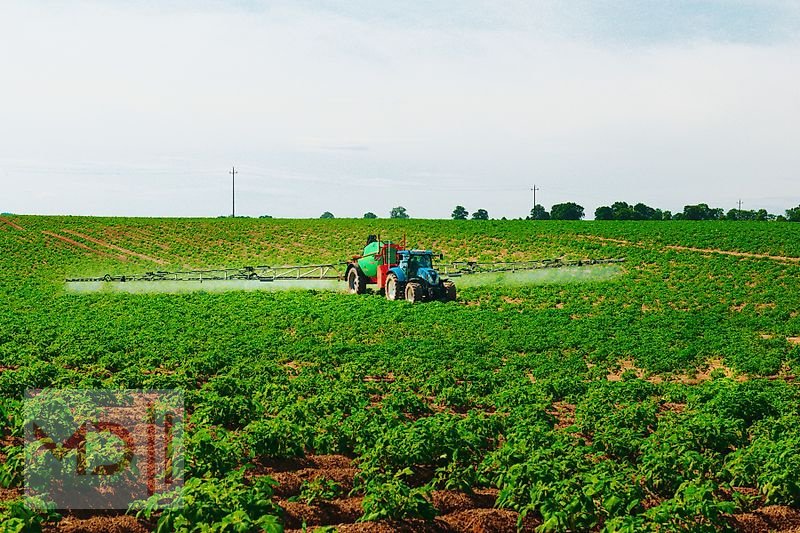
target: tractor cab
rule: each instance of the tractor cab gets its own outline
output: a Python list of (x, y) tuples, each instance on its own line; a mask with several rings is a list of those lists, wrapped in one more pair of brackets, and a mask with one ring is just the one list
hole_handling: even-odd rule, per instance
[(398, 258), (399, 262), (396, 268), (402, 270), (404, 280), (409, 281), (418, 279), (430, 284), (434, 285), (438, 284), (438, 274), (433, 266), (433, 252), (426, 250), (402, 250), (398, 252)]

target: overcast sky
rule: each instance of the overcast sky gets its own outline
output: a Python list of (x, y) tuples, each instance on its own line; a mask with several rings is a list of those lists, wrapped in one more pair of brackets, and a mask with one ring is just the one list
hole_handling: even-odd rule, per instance
[(4, 0), (0, 2), (0, 211), (20, 213), (165, 216), (215, 216), (230, 213), (230, 166), (237, 166), (237, 214), (312, 218), (329, 209), (338, 217), (360, 216), (367, 210), (386, 217), (393, 206), (404, 205), (413, 217), (447, 217), (455, 204), (487, 209), (492, 217), (523, 217), (531, 208), (531, 184), (537, 184), (540, 204), (576, 201), (591, 215), (597, 206), (621, 199), (679, 211), (687, 203), (706, 202), (729, 210), (741, 197), (745, 208), (765, 208), (777, 213), (800, 203), (800, 2), (785, 0), (655, 1), (612, 0), (300, 1), (235, 1), (159, 0), (144, 1)]

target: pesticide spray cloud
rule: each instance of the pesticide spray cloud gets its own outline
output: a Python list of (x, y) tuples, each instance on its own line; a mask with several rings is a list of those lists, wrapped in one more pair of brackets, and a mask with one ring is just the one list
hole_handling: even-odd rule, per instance
[(342, 291), (346, 288), (343, 283), (333, 280), (299, 280), (275, 282), (268, 282), (241, 280), (206, 281), (145, 281), (123, 282), (66, 282), (67, 291), (73, 293), (114, 293), (147, 294), (152, 293), (179, 294), (193, 292), (205, 292), (216, 293), (234, 291), (281, 291), (304, 290), (335, 291)]
[[(345, 283), (334, 280), (300, 280), (265, 282), (241, 280), (217, 281), (165, 281), (105, 282), (67, 282), (66, 286), (67, 292), (80, 294), (93, 293), (119, 293), (142, 294), (156, 293), (175, 294), (201, 291), (215, 293), (231, 291), (266, 291), (270, 292), (308, 290), (345, 292), (346, 287)], [(598, 265), (600, 266), (572, 267), (529, 271), (479, 274), (453, 278), (458, 287), (507, 286), (583, 283), (588, 282), (608, 281), (622, 273), (621, 268), (615, 265)]]
[(622, 269), (616, 265), (601, 265), (597, 266), (572, 267), (544, 269), (520, 272), (510, 272), (479, 274), (467, 276), (462, 278), (456, 278), (456, 282), (459, 287), (504, 286), (512, 286), (562, 284), (594, 282), (605, 281), (612, 279), (622, 273)]

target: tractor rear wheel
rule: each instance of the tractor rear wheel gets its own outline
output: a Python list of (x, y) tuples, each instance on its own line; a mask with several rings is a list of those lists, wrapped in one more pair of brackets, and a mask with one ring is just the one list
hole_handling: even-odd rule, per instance
[(398, 280), (396, 275), (392, 274), (388, 274), (385, 289), (385, 295), (387, 299), (392, 301), (397, 300), (403, 299), (404, 295), (404, 290), (405, 288), (402, 283)]
[(422, 300), (422, 287), (419, 283), (411, 282), (406, 285), (405, 292), (405, 299), (412, 303), (416, 303)]
[(364, 294), (366, 291), (367, 280), (363, 273), (355, 266), (348, 271), (347, 278), (347, 284), (349, 292), (353, 294)]
[(455, 301), (457, 296), (456, 286), (453, 282), (448, 280), (443, 282), (444, 292), (445, 290), (444, 297), (444, 301)]

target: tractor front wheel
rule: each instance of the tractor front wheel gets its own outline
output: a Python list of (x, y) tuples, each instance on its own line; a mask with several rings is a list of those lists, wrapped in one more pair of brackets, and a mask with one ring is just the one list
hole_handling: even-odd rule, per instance
[(423, 288), (420, 284), (413, 282), (406, 284), (405, 293), (405, 299), (412, 303), (416, 303), (422, 300), (422, 292)]
[(455, 284), (451, 281), (443, 281), (444, 293), (444, 301), (455, 301), (457, 296), (456, 288)]
[(347, 274), (347, 283), (349, 292), (353, 294), (364, 294), (366, 291), (367, 279), (357, 267), (352, 267)]
[(394, 274), (389, 274), (386, 281), (385, 290), (385, 295), (387, 299), (392, 301), (397, 300), (403, 299), (404, 295), (404, 288), (401, 283)]

